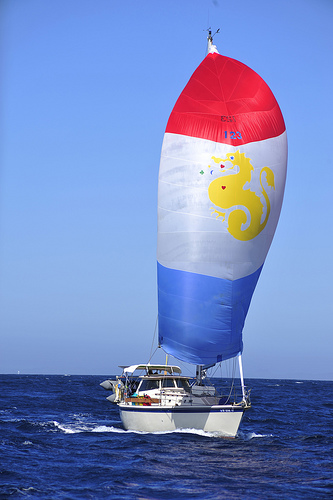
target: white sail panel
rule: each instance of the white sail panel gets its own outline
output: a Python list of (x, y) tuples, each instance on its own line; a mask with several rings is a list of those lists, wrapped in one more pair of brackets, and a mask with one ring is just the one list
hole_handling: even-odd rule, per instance
[[(253, 273), (263, 264), (271, 243), (278, 220), (283, 198), (286, 170), (286, 132), (277, 137), (236, 147), (202, 139), (174, 134), (165, 134), (162, 150), (159, 178), (158, 207), (158, 262), (166, 267), (227, 279), (238, 279)], [(267, 204), (263, 193), (265, 189), (270, 201), (270, 216), (263, 230), (254, 238), (244, 241), (235, 238), (228, 230), (229, 215), (236, 209), (242, 210), (246, 216), (245, 229), (253, 223), (251, 209), (253, 203), (262, 210), (262, 221), (267, 213)], [(213, 204), (208, 191), (211, 183), (217, 179), (221, 179), (221, 186), (237, 178), (231, 206), (219, 207)], [(246, 172), (242, 173), (242, 164), (233, 166), (230, 161), (224, 161), (224, 170), (211, 157), (227, 159), (227, 153), (243, 152), (253, 169), (250, 174), (250, 182)], [(264, 167), (269, 167), (274, 175), (274, 187), (268, 185), (265, 178), (260, 185), (260, 175)], [(218, 214), (223, 209), (226, 214), (224, 218)], [(223, 258), (220, 257), (223, 248)], [(243, 195), (247, 190), (248, 196)]]

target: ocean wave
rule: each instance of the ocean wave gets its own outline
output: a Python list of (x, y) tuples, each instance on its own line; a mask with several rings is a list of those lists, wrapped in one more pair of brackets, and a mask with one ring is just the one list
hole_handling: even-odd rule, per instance
[(104, 425), (97, 425), (96, 423), (92, 423), (88, 425), (82, 423), (62, 424), (56, 421), (52, 421), (52, 423), (56, 429), (60, 430), (66, 434), (74, 434), (79, 433), (96, 432), (94, 433), (102, 432), (126, 432), (122, 429), (114, 428), (112, 425), (111, 427)]
[(134, 433), (132, 434), (145, 435), (158, 435), (181, 434), (191, 434), (200, 436), (208, 438), (212, 438), (221, 437), (229, 438), (231, 437), (219, 432), (210, 432), (192, 428), (177, 429), (165, 431), (153, 431), (155, 432), (147, 431), (125, 430), (121, 428), (110, 428), (109, 432), (115, 432), (129, 434)]
[(82, 432), (89, 430), (88, 428), (73, 428), (73, 425), (68, 424), (64, 425), (56, 421), (54, 421), (52, 422), (55, 427), (66, 434), (72, 434)]
[(248, 441), (257, 438), (262, 438), (273, 437), (273, 434), (259, 434), (254, 432), (242, 433), (244, 432), (239, 432), (237, 436), (243, 440)]
[(124, 429), (111, 426), (111, 427), (103, 425), (100, 425), (99, 427), (93, 428), (91, 432), (102, 432), (100, 433), (107, 432), (123, 433), (126, 432)]
[(56, 421), (51, 422), (55, 428), (66, 434), (85, 433), (83, 432), (102, 433), (134, 434), (143, 435), (157, 435), (180, 434), (189, 434), (196, 435), (208, 438), (224, 437), (226, 438), (231, 437), (226, 435), (219, 432), (209, 432), (197, 429), (192, 428), (182, 429), (178, 429), (167, 431), (157, 431), (153, 432), (130, 430), (126, 430), (120, 427), (115, 427), (113, 426), (90, 424), (91, 425), (75, 423), (69, 424), (63, 424)]
[[(215, 432), (209, 432), (197, 429), (192, 428), (182, 429), (178, 429), (167, 431), (160, 431), (150, 432), (130, 430), (126, 430), (118, 428), (110, 428), (109, 432), (120, 432), (128, 434), (131, 433), (145, 435), (145, 434), (154, 435), (182, 434), (191, 434), (200, 436), (208, 438), (222, 438), (233, 439), (233, 437), (227, 435), (217, 431)], [(235, 439), (240, 439), (246, 441), (257, 438), (267, 438), (274, 437), (273, 434), (262, 434), (253, 432), (245, 433), (239, 431)]]
[(145, 432), (141, 431), (136, 431), (130, 430), (124, 431), (128, 433), (132, 432), (140, 434), (164, 435), (173, 434), (193, 434), (205, 437), (220, 437), (221, 435), (220, 433), (216, 432), (214, 433), (196, 429), (192, 428), (186, 428), (182, 429), (177, 429), (166, 431)]

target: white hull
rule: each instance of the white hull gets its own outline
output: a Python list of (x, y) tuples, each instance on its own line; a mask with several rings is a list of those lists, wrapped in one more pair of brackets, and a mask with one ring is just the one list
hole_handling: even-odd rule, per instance
[(208, 432), (217, 432), (226, 437), (235, 437), (237, 433), (245, 408), (228, 405), (222, 406), (217, 405), (211, 406), (184, 407), (166, 406), (134, 406), (124, 403), (118, 404), (122, 422), (125, 429), (129, 430), (149, 432), (168, 431), (172, 431), (178, 429), (193, 429), (202, 430)]

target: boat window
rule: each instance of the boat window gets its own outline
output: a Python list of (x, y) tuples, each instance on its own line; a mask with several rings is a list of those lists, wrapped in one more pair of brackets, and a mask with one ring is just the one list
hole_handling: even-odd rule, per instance
[(176, 379), (176, 384), (178, 388), (182, 388), (186, 391), (189, 392), (190, 390), (190, 388), (188, 380), (184, 379)]
[(159, 382), (160, 381), (156, 380), (143, 379), (138, 389), (140, 391), (146, 391), (150, 390), (159, 389)]
[(167, 378), (162, 380), (162, 387), (167, 388), (173, 388), (175, 387), (174, 380), (175, 379), (167, 379)]

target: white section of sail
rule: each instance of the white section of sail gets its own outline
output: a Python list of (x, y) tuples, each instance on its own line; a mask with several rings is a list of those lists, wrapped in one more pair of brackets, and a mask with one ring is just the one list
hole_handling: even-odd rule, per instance
[[(287, 139), (285, 132), (278, 137), (242, 145), (236, 147), (203, 139), (166, 133), (164, 137), (160, 165), (158, 203), (158, 240), (157, 259), (163, 266), (178, 270), (196, 273), (224, 279), (235, 280), (252, 274), (263, 264), (271, 243), (278, 220), (283, 198), (286, 171)], [(250, 181), (240, 185), (240, 189), (249, 189), (262, 199), (263, 210), (262, 219), (265, 218), (267, 205), (261, 187), (260, 178), (263, 167), (268, 167), (273, 171), (275, 188), (266, 188), (271, 206), (270, 216), (265, 228), (253, 239), (246, 241), (241, 241), (233, 237), (228, 231), (228, 214), (236, 208), (240, 208), (249, 216), (248, 207), (237, 204), (237, 195), (235, 195), (235, 204), (231, 207), (225, 207), (225, 221), (213, 214), (215, 208), (208, 194), (208, 188), (214, 176), (234, 175), (239, 172), (227, 161), (223, 171), (216, 172), (220, 167), (211, 157), (226, 158), (226, 154), (236, 152), (245, 153), (246, 158), (250, 158), (253, 169)]]

